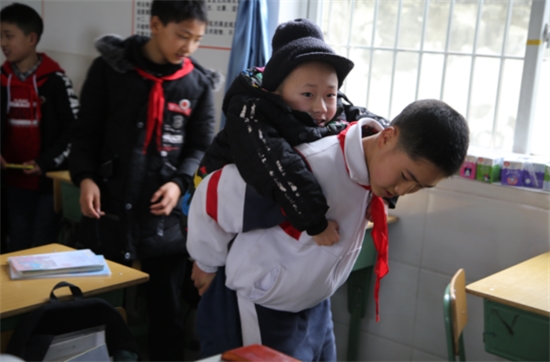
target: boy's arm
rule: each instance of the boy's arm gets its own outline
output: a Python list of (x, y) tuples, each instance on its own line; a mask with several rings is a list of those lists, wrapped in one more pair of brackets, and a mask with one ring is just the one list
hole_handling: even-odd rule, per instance
[(88, 178), (96, 181), (102, 144), (102, 136), (109, 103), (107, 97), (108, 93), (105, 82), (106, 75), (104, 73), (106, 65), (102, 58), (97, 58), (92, 64), (89, 70), (81, 92), (81, 98), (80, 107), (78, 118), (73, 124), (71, 131), (71, 151), (69, 157), (69, 168), (72, 180), (78, 187), (83, 179)]
[(218, 267), (225, 265), (229, 244), (242, 229), (242, 220), (244, 208), (244, 198), (246, 186), (234, 165), (229, 165), (208, 175), (198, 186), (191, 201), (189, 212), (188, 224), (187, 247), (190, 256), (194, 259), (201, 270), (207, 273), (215, 273)]
[(230, 107), (226, 115), (227, 119), (226, 127), (233, 157), (243, 179), (257, 190), (262, 196), (272, 199), (281, 207), (292, 226), (301, 231), (306, 230), (309, 235), (316, 235), (324, 231), (328, 227), (328, 222), (325, 216), (328, 206), (319, 184), (308, 168), (304, 160), (271, 124), (268, 118), (276, 120), (282, 118), (277, 113), (266, 115), (259, 112), (258, 100), (250, 100), (243, 105), (236, 103)]
[(182, 196), (184, 194), (192, 179), (194, 173), (198, 167), (200, 162), (203, 157), (206, 150), (213, 140), (215, 124), (215, 109), (212, 91), (210, 86), (205, 84), (204, 90), (192, 114), (186, 127), (186, 132), (185, 139), (179, 165), (176, 174), (171, 181), (177, 184), (180, 188)]
[[(69, 147), (71, 127), (76, 118), (79, 104), (77, 96), (73, 88), (71, 80), (64, 73), (54, 73), (48, 81), (55, 93), (47, 99), (55, 109), (55, 114), (56, 118), (55, 122), (59, 124), (55, 140), (50, 148), (44, 150), (35, 160), (36, 164), (39, 166), (42, 173), (57, 169), (61, 165), (67, 160), (70, 150), (70, 145)], [(52, 130), (45, 130), (46, 134)]]

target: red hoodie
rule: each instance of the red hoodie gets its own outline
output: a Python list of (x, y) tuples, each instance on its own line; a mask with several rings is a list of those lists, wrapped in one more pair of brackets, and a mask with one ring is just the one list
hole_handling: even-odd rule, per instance
[[(40, 53), (42, 60), (35, 73), (27, 77), (26, 81), (21, 81), (13, 71), (12, 64), (6, 61), (2, 67), (4, 71), (1, 75), (1, 85), (6, 88), (7, 96), (7, 118), (4, 141), (2, 145), (2, 157), (9, 163), (21, 163), (35, 159), (39, 156), (41, 148), (40, 123), (41, 119), (41, 100), (39, 94), (39, 89), (48, 79), (47, 75), (56, 72), (64, 72), (58, 64), (44, 53)], [(34, 176), (25, 175), (21, 170), (9, 170), (5, 173), (7, 186), (13, 186), (26, 189), (38, 189), (39, 183), (39, 176)]]

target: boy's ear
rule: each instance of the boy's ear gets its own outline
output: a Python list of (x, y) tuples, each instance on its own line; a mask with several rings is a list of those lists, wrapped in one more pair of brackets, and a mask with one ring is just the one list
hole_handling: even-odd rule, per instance
[(32, 46), (36, 47), (36, 46), (38, 42), (38, 37), (37, 33), (33, 32), (32, 32), (28, 34), (28, 38)]
[(380, 146), (387, 146), (392, 144), (396, 142), (397, 140), (398, 132), (397, 128), (390, 126), (381, 131), (379, 135), (378, 140)]
[(161, 27), (163, 25), (160, 19), (155, 15), (150, 18), (150, 29), (152, 34), (156, 35), (159, 31)]

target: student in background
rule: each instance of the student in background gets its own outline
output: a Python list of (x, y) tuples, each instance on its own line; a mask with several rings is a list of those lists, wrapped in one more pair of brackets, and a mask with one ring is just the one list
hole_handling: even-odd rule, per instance
[(69, 161), (71, 177), (74, 183), (80, 186), (80, 205), (84, 216), (79, 227), (79, 241), (110, 259), (127, 264), (140, 259), (142, 270), (150, 275), (150, 281), (145, 285), (149, 328), (148, 335), (150, 359), (156, 361), (183, 360), (184, 339), (183, 312), (180, 297), (186, 261), (185, 237), (179, 228), (180, 210), (176, 206), (180, 197), (186, 190), (205, 150), (210, 144), (214, 135), (215, 116), (212, 89), (213, 75), (188, 57), (198, 48), (207, 26), (207, 14), (205, 1), (168, 1), (154, 0), (151, 5), (150, 38), (137, 35), (124, 39), (113, 36), (104, 36), (96, 41), (96, 46), (101, 55), (91, 65), (81, 95), (81, 109), (72, 133), (72, 151)]
[(6, 200), (9, 217), (9, 252), (57, 241), (60, 223), (60, 215), (55, 212), (53, 206), (53, 181), (45, 176), (45, 172), (67, 168), (66, 162), (69, 152), (70, 127), (75, 119), (78, 108), (78, 101), (70, 80), (58, 64), (44, 53), (37, 53), (36, 48), (43, 31), (43, 23), (38, 13), (29, 6), (16, 3), (5, 7), (0, 11), (1, 46), (6, 59), (1, 69), (1, 100), (2, 144), (0, 160), (2, 169), (3, 184), (6, 188)]
[[(336, 361), (336, 354), (329, 298), (347, 279), (360, 252), (367, 223), (365, 210), (369, 209), (374, 222), (373, 240), (377, 250), (375, 296), (378, 315), (377, 298), (380, 278), (388, 272), (387, 224), (382, 198), (400, 196), (435, 186), (439, 181), (456, 173), (465, 158), (469, 141), (469, 131), (464, 117), (446, 104), (437, 100), (420, 100), (409, 105), (384, 129), (374, 120), (365, 118), (349, 126), (338, 135), (297, 146), (298, 151), (317, 179), (329, 205), (327, 218), (339, 224), (340, 240), (331, 246), (318, 246), (310, 235), (297, 231), (284, 222), (272, 228), (243, 232), (243, 219), (256, 208), (246, 205), (246, 185), (236, 166), (232, 164), (210, 174), (199, 185), (190, 204), (188, 243), (189, 254), (196, 260), (192, 277), (202, 296), (197, 314), (197, 327), (203, 355), (208, 356), (242, 345), (261, 343), (303, 361)], [(296, 68), (285, 81), (287, 85), (293, 84), (305, 68)], [(292, 92), (283, 85), (281, 92), (283, 99)], [(320, 85), (311, 74), (305, 82)], [(326, 81), (336, 86), (336, 75)]]

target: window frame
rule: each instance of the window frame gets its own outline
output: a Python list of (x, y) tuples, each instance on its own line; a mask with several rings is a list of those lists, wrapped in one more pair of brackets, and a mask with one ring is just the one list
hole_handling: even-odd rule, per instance
[[(504, 59), (519, 59), (524, 61), (523, 66), (515, 127), (514, 127), (512, 152), (526, 154), (531, 154), (531, 138), (534, 122), (534, 114), (536, 107), (537, 92), (545, 49), (549, 44), (550, 0), (532, 0), (527, 39), (527, 43), (524, 57), (505, 55), (505, 50), (510, 22), (513, 0), (508, 0), (508, 7), (501, 55), (491, 56), (501, 58), (500, 64), (497, 93), (495, 101), (496, 107), (493, 117), (492, 138), (494, 142), (498, 119), (498, 107), (501, 90), (500, 82), (503, 78), (503, 65)], [(477, 12), (474, 43), (471, 55), (472, 63), (468, 88), (466, 118), (469, 119), (473, 78), (476, 56), (476, 46), (480, 21), (484, 0), (477, 0), (478, 5)], [(307, 18), (318, 24), (322, 24), (323, 18), (323, 6), (328, 3), (330, 7), (336, 0), (308, 0)], [(443, 53), (445, 57), (441, 82), (440, 99), (443, 99), (447, 61), (447, 57), (455, 54), (448, 50), (455, 0), (450, 0), (449, 20), (447, 25), (446, 44)], [(398, 52), (408, 51), (397, 47), (400, 32), (396, 31), (395, 45), (390, 48), (386, 47), (382, 50), (392, 50), (394, 55), (392, 69), (390, 98), (387, 111), (391, 111), (395, 73), (396, 57)], [(420, 56), (417, 73), (415, 99), (418, 99), (422, 61), (422, 55), (431, 53), (421, 46), (419, 50), (415, 50)], [(338, 45), (346, 48), (347, 54), (354, 46), (350, 45), (351, 31), (348, 31), (347, 43)], [(399, 7), (396, 25), (398, 31), (400, 25), (400, 12), (404, 0), (399, 0)], [(366, 102), (368, 106), (371, 80), (367, 78)], [(373, 52), (379, 49), (371, 42), (371, 46), (360, 47), (371, 51), (371, 60)], [(423, 21), (421, 45), (424, 41), (427, 21)], [(375, 2), (374, 19), (376, 19), (378, 7), (381, 0), (372, 0)], [(425, 0), (424, 11), (424, 20), (426, 17), (430, 0)], [(350, 17), (355, 5), (356, 0), (351, 0)], [(349, 26), (350, 30), (354, 27), (351, 20)], [(373, 37), (375, 27), (376, 21), (373, 21)], [(369, 68), (368, 75), (373, 74)], [(371, 61), (369, 67), (373, 67)], [(491, 148), (495, 145), (491, 144)]]

